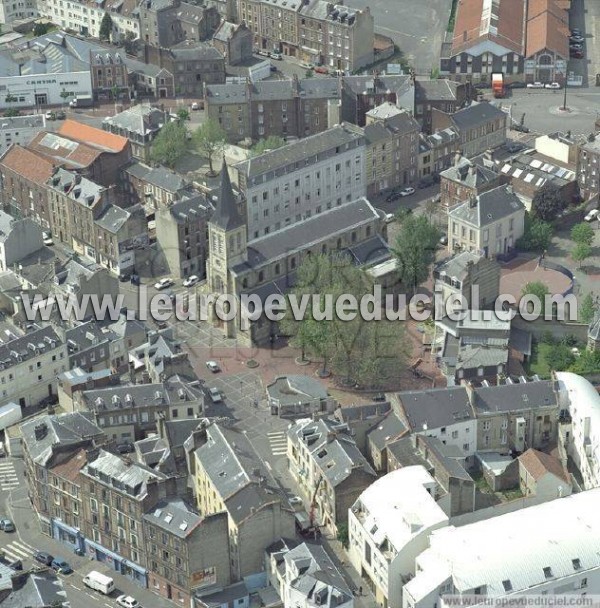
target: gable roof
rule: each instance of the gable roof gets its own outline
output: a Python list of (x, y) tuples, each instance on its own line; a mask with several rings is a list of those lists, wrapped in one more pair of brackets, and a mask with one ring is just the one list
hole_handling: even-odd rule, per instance
[(542, 50), (547, 49), (555, 52), (564, 58), (569, 58), (569, 44), (568, 39), (570, 32), (568, 24), (568, 16), (566, 11), (558, 6), (553, 0), (530, 0), (528, 7), (527, 40), (526, 56), (530, 57)]
[(550, 473), (562, 480), (566, 483), (571, 484), (569, 475), (562, 465), (558, 458), (531, 448), (517, 458), (532, 477), (537, 481), (543, 477), (546, 473)]
[(463, 221), (476, 227), (480, 228), (493, 223), (504, 217), (507, 217), (519, 211), (525, 212), (525, 207), (518, 197), (512, 192), (512, 188), (505, 186), (500, 186), (480, 194), (471, 201), (467, 201), (455, 207), (449, 211), (449, 217)]
[(104, 131), (75, 121), (67, 118), (63, 123), (58, 132), (59, 134), (90, 145), (101, 148), (107, 151), (116, 153), (124, 150), (128, 143), (127, 138)]
[(42, 156), (17, 144), (9, 148), (0, 162), (1, 165), (39, 185), (45, 184), (47, 180), (51, 177), (53, 170), (53, 163)]

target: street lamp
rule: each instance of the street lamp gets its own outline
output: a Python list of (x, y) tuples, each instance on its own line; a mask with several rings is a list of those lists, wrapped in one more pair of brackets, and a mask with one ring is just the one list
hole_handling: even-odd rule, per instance
[(568, 111), (567, 105), (567, 98), (568, 78), (568, 74), (565, 75), (564, 86), (564, 94), (563, 105), (561, 109), (563, 111)]

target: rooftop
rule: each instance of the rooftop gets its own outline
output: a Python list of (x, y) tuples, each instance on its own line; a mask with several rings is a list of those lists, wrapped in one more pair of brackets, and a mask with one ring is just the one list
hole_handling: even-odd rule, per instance
[(174, 498), (167, 500), (163, 500), (156, 504), (151, 511), (147, 512), (143, 517), (147, 522), (181, 538), (185, 538), (191, 534), (202, 522), (202, 518), (193, 508), (180, 498)]
[(67, 118), (62, 124), (58, 132), (61, 135), (77, 141), (84, 142), (92, 146), (108, 152), (118, 153), (123, 151), (128, 144), (127, 138), (107, 132)]
[(524, 383), (506, 384), (494, 386), (477, 388), (473, 390), (473, 396), (472, 400), (475, 411), (480, 414), (498, 412), (515, 411), (543, 407), (558, 406), (557, 398), (552, 381), (534, 381)]
[(486, 102), (473, 102), (471, 105), (456, 112), (450, 115), (451, 119), (454, 124), (460, 131), (464, 131), (478, 127), (488, 123), (493, 120), (498, 120), (507, 121), (507, 114), (493, 104)]
[(563, 466), (558, 458), (549, 454), (544, 453), (531, 448), (518, 457), (519, 462), (536, 481), (539, 481), (542, 477), (548, 473), (552, 474), (567, 484), (571, 483), (569, 474)]
[(466, 387), (451, 387), (418, 391), (410, 391), (398, 393), (398, 397), (401, 403), (412, 431), (419, 432), (451, 425), (460, 422), (465, 422), (474, 418), (472, 412)]
[(449, 212), (449, 217), (469, 224), (478, 228), (481, 228), (494, 223), (501, 219), (520, 212), (524, 214), (525, 208), (523, 204), (510, 186), (499, 186), (476, 196), (471, 199), (452, 208)]

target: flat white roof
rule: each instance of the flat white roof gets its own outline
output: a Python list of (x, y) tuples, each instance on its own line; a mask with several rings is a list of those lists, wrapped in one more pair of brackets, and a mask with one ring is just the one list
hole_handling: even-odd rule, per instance
[(447, 527), (433, 532), (430, 537), (430, 547), (417, 558), (418, 565), (423, 568), (424, 580), (420, 582), (421, 572), (405, 586), (412, 597), (428, 587), (427, 581), (442, 580), (442, 572), (452, 577), (458, 593), (469, 591), (477, 587), (486, 586), (488, 597), (506, 596), (505, 582), (509, 580), (511, 593), (529, 590), (533, 594), (536, 586), (565, 577), (600, 567), (600, 519), (597, 514), (600, 503), (600, 488), (598, 488), (461, 527)]
[(422, 465), (401, 468), (389, 473), (372, 484), (361, 494), (359, 501), (368, 514), (362, 526), (377, 545), (387, 538), (390, 544), (398, 551), (411, 539), (432, 526), (437, 526), (448, 522), (448, 517), (435, 501), (434, 497), (427, 491), (426, 486), (435, 486), (435, 481)]

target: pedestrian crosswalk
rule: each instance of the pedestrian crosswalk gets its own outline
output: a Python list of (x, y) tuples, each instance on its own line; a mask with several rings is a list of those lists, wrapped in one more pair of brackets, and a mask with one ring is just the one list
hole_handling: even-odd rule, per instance
[(31, 559), (36, 550), (23, 541), (13, 541), (0, 549), (4, 554), (8, 560), (13, 561), (27, 559)]
[(6, 460), (0, 460), (0, 490), (9, 490), (19, 485), (19, 481), (15, 470), (13, 462)]
[(287, 454), (287, 437), (285, 431), (279, 432), (273, 432), (267, 433), (271, 450), (274, 456), (283, 455)]

